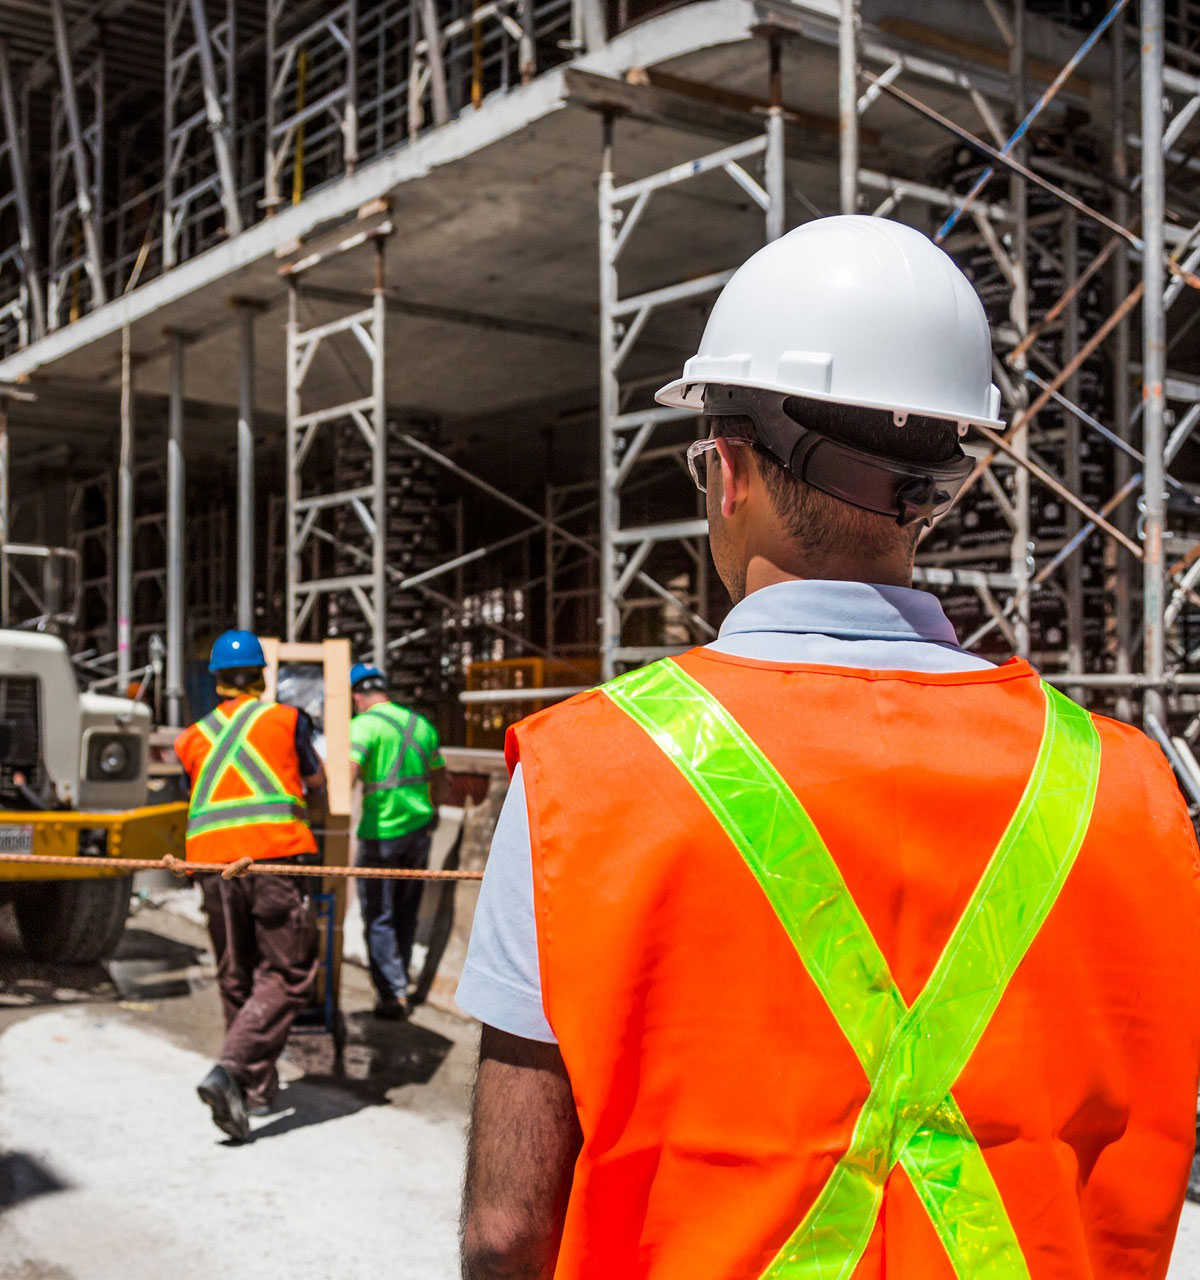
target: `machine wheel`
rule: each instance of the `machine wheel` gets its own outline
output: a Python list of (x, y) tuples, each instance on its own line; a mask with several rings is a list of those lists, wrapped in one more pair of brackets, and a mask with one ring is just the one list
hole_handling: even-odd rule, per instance
[(22, 884), (14, 899), (14, 909), (26, 952), (35, 959), (71, 963), (93, 963), (112, 956), (120, 942), (130, 904), (132, 877), (103, 876), (95, 879)]

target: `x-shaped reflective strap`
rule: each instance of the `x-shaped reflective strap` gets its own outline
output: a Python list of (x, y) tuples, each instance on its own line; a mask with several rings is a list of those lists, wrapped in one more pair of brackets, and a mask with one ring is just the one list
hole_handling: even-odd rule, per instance
[[(200, 770), (189, 811), (188, 831), (191, 836), (218, 828), (248, 825), (266, 821), (293, 821), (301, 814), (301, 807), (294, 797), (288, 794), (272, 768), (248, 740), (248, 734), (258, 718), (269, 710), (270, 704), (251, 700), (236, 709), (227, 719), (215, 711), (196, 726), (210, 743), (210, 750)], [(233, 767), (249, 791), (250, 795), (214, 802), (211, 797), (225, 771)]]
[(763, 1280), (842, 1280), (852, 1274), (871, 1237), (888, 1177), (897, 1162), (905, 1169), (960, 1277), (1015, 1280), (1029, 1276), (1023, 1255), (986, 1161), (951, 1092), (1015, 971), (1047, 916), (1073, 864), (1090, 819), (1099, 767), (1099, 742), (1089, 715), (1047, 685), (1043, 740), (1023, 797), (921, 995), (908, 1008), (824, 841), (791, 789), (724, 706), (669, 659), (604, 685), (604, 692), (655, 741), (711, 810), (747, 863), (865, 1070), (871, 1088), (847, 1149), (802, 1221), (763, 1274)]

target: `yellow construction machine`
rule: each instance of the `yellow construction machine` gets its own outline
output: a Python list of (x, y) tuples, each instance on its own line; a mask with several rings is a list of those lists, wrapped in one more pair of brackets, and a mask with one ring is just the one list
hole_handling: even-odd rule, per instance
[(158, 858), (169, 852), (183, 856), (186, 803), (150, 804), (147, 780), (150, 713), (145, 705), (129, 699), (79, 691), (68, 649), (58, 637), (26, 631), (0, 630), (0, 854), (33, 854), (71, 858), (71, 864), (51, 867), (0, 861), (0, 903), (11, 900), (26, 950), (36, 958), (81, 963), (111, 957), (120, 939), (129, 908), (132, 878), (114, 870), (123, 858)]

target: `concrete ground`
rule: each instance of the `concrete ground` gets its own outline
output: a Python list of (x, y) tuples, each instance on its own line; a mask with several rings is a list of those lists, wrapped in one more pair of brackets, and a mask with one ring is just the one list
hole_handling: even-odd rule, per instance
[(221, 1275), (243, 1280), (326, 1280), (332, 1276), (393, 1274), (406, 1280), (447, 1280), (457, 1274), (456, 1226), (468, 1099), (477, 1035), (471, 1023), (425, 1007), (406, 1025), (376, 1022), (369, 1014), (372, 997), (363, 971), (347, 967), (343, 985), (349, 1038), (342, 1074), (335, 1073), (332, 1047), (323, 1033), (294, 1034), (280, 1070), (285, 1083), (276, 1114), (254, 1121), (254, 1142), (236, 1148), (214, 1127), (194, 1091), (221, 1042), (220, 1018), (204, 930), (165, 911), (144, 908), (131, 920), (119, 957), (108, 966), (72, 967), (33, 964), (18, 954), (6, 910), (0, 917), (0, 1280), (208, 1280)]
[[(363, 972), (348, 966), (344, 985), (350, 1037), (342, 1074), (335, 1073), (331, 1045), (322, 1033), (294, 1034), (281, 1069), (286, 1083), (277, 1114), (256, 1121), (252, 1144), (232, 1147), (214, 1127), (193, 1092), (220, 1042), (220, 1019), (204, 931), (176, 913), (145, 906), (132, 918), (119, 958), (105, 968), (36, 965), (19, 955), (7, 911), (0, 911), (0, 1280), (302, 1280), (392, 1274), (403, 1280), (449, 1280), (456, 1275), (456, 1223), (469, 1089), (477, 1032), (468, 1022), (426, 1007), (408, 1025), (380, 1024), (370, 1017), (371, 994)], [(1187, 1204), (1168, 1280), (1195, 1280), (1200, 1274), (1200, 1205)]]

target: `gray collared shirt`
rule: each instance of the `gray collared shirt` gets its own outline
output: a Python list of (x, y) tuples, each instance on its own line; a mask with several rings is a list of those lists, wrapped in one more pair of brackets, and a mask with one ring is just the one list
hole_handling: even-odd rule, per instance
[[(734, 656), (782, 663), (941, 673), (984, 669), (993, 664), (961, 648), (937, 598), (924, 591), (856, 582), (792, 580), (767, 587), (748, 596), (731, 610), (710, 648)], [(528, 1039), (555, 1043), (542, 1003), (533, 897), (532, 856), (524, 786), (518, 764), (495, 831), (457, 997), (460, 1007), (493, 1027)]]

